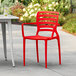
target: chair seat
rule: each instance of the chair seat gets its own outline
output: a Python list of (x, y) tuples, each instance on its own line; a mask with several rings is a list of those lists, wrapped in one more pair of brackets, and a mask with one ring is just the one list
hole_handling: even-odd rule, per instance
[(36, 36), (25, 36), (26, 39), (38, 40), (48, 40), (52, 38), (50, 37), (42, 36), (38, 35), (34, 35)]

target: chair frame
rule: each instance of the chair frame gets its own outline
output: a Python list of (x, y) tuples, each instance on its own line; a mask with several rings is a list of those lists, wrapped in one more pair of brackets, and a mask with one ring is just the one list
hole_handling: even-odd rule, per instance
[[(59, 12), (51, 11), (39, 11), (37, 14), (36, 20), (38, 20), (34, 23), (22, 23), (22, 29), (23, 43), (23, 63), (25, 67), (25, 43), (26, 39), (36, 40), (36, 47), (37, 57), (37, 61), (39, 64), (39, 59), (38, 46), (38, 40), (44, 40), (45, 42), (45, 68), (47, 68), (47, 42), (48, 40), (57, 39), (58, 43), (59, 55), (59, 64), (61, 64), (61, 56), (60, 43), (60, 39), (59, 35), (57, 31), (57, 27), (59, 24), (58, 25), (58, 20)], [(24, 25), (30, 25), (28, 24), (37, 25), (37, 31), (35, 36), (25, 36), (24, 33)], [(51, 31), (52, 33), (51, 37), (48, 37), (40, 36), (37, 34), (41, 31)], [(56, 21), (56, 23), (54, 22), (39, 22), (39, 20), (47, 20), (45, 19), (49, 20)], [(38, 26), (41, 24), (52, 24), (55, 26), (50, 26), (46, 25)], [(46, 16), (50, 17), (53, 16), (51, 17), (56, 17), (56, 19), (52, 18), (39, 18), (41, 17), (45, 17), (43, 16), (48, 17)], [(43, 14), (40, 15), (40, 13), (49, 13), (56, 14), (56, 15), (47, 14), (43, 15)], [(56, 36), (54, 38), (54, 34), (55, 32)], [(51, 29), (45, 29), (46, 28), (53, 28)], [(44, 28), (44, 29), (40, 29), (43, 28)]]

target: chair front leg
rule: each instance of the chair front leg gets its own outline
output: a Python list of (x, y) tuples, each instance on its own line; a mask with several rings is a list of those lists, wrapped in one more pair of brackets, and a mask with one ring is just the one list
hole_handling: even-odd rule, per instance
[(37, 57), (37, 61), (39, 64), (39, 57), (38, 46), (38, 40), (36, 40), (36, 47)]
[(61, 55), (60, 44), (60, 38), (58, 36), (57, 42), (58, 40), (58, 44), (59, 54), (59, 64), (61, 64)]
[(45, 68), (47, 68), (47, 40), (45, 40)]
[(25, 39), (23, 37), (23, 64), (25, 67)]

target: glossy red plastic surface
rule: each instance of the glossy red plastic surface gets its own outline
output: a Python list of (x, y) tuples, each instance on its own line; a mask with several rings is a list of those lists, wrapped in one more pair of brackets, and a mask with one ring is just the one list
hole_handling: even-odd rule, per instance
[[(37, 62), (39, 62), (39, 58), (38, 49), (38, 40), (44, 40), (45, 42), (45, 68), (47, 68), (47, 42), (48, 40), (57, 39), (58, 43), (59, 53), (59, 64), (61, 64), (61, 57), (60, 44), (60, 40), (59, 35), (57, 31), (57, 27), (59, 24), (58, 25), (58, 20), (59, 12), (51, 11), (40, 11), (37, 13), (36, 22), (34, 23), (24, 23), (22, 24), (22, 28), (23, 42), (23, 63), (25, 67), (25, 40), (27, 39), (36, 40), (36, 44), (37, 56)], [(25, 36), (24, 33), (24, 25), (29, 25), (27, 24), (32, 24), (37, 25), (37, 32), (35, 36)], [(50, 37), (42, 36), (41, 36), (38, 34), (40, 31), (49, 31), (53, 33), (50, 35)], [(57, 36), (54, 36), (54, 32), (56, 35)]]

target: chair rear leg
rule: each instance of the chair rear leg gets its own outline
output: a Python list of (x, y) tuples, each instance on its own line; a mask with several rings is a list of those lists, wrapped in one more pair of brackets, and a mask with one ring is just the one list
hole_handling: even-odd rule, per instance
[(39, 64), (39, 58), (38, 47), (38, 40), (36, 40), (36, 47), (37, 57), (37, 61)]
[(60, 44), (60, 38), (58, 37), (57, 41), (58, 39), (58, 43), (59, 55), (59, 64), (61, 64), (61, 55)]
[(47, 40), (45, 40), (45, 68), (47, 68)]
[(23, 37), (23, 64), (25, 67), (25, 39)]

